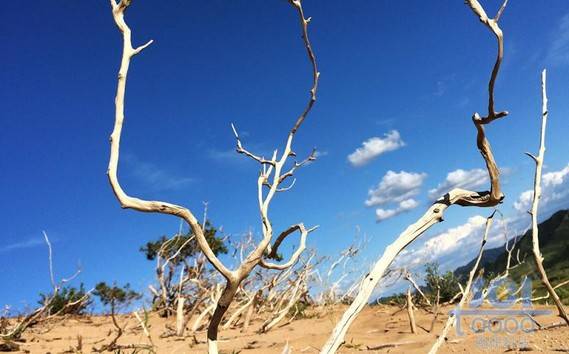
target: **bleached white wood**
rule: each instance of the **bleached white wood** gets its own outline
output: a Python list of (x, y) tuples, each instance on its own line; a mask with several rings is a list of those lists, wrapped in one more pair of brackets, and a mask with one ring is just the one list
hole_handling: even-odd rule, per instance
[(536, 156), (527, 153), (535, 163), (534, 189), (532, 204), (530, 213), (532, 225), (532, 251), (537, 268), (542, 282), (546, 288), (549, 295), (553, 300), (558, 310), (560, 316), (569, 326), (569, 318), (563, 305), (553, 286), (551, 284), (549, 280), (543, 264), (544, 257), (541, 254), (539, 242), (539, 233), (537, 217), (539, 204), (539, 201), (542, 195), (541, 182), (542, 171), (545, 152), (545, 137), (548, 114), (548, 103), (546, 87), (546, 70), (544, 69), (541, 74), (542, 98), (542, 120), (540, 138), (540, 145), (538, 155)]

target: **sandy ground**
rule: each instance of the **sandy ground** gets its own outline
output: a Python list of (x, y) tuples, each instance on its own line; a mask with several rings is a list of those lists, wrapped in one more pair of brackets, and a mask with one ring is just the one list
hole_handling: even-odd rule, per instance
[[(411, 334), (407, 313), (391, 306), (375, 306), (366, 308), (357, 319), (346, 337), (346, 342), (338, 353), (427, 353), (443, 326), (447, 315), (440, 315), (432, 334), (428, 332), (434, 315), (422, 310), (416, 311), (418, 334)], [(342, 313), (343, 307), (334, 307), (310, 318), (299, 319), (289, 324), (282, 325), (266, 334), (256, 334), (262, 321), (256, 321), (247, 333), (241, 333), (239, 328), (220, 331), (220, 353), (237, 353), (258, 354), (281, 353), (287, 342), (294, 353), (317, 353)], [(447, 342), (439, 352), (494, 353), (529, 351), (552, 353), (569, 352), (569, 329), (565, 326), (530, 332), (515, 331), (514, 320), (508, 320), (510, 334), (500, 330), (500, 321), (485, 331), (471, 331), (473, 317), (461, 321), (466, 335), (460, 336), (452, 328)], [(20, 344), (22, 353), (91, 353), (93, 347), (99, 347), (111, 340), (113, 327), (109, 317), (94, 316), (81, 318), (71, 318), (35, 328), (24, 336), (25, 342)], [(161, 336), (174, 325), (175, 318), (165, 319), (153, 315), (150, 319), (150, 331), (157, 353), (206, 353), (205, 330), (193, 334), (187, 333), (184, 338)], [(133, 316), (121, 316), (118, 321), (126, 327), (126, 333), (118, 343), (123, 345), (149, 342)], [(554, 315), (535, 317), (542, 326), (560, 323), (560, 319)], [(80, 336), (82, 349), (77, 351)], [(479, 329), (481, 322), (482, 317), (476, 320)], [(120, 353), (135, 353), (132, 349)], [(525, 329), (529, 327), (529, 322), (524, 322)], [(150, 353), (147, 349), (137, 353)], [(555, 314), (554, 308), (548, 308)]]

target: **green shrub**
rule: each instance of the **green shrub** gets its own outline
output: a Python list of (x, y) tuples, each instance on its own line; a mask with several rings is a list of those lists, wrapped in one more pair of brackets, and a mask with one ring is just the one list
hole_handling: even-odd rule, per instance
[[(82, 283), (79, 288), (72, 287), (70, 286), (61, 288), (53, 297), (53, 293), (47, 294), (40, 293), (40, 300), (37, 302), (41, 305), (45, 305), (49, 300), (50, 302), (48, 312), (49, 314), (68, 315), (81, 315), (85, 313), (88, 307), (93, 302), (88, 294), (86, 297), (86, 292)], [(78, 301), (84, 297), (85, 297), (85, 301)]]
[(439, 268), (439, 264), (435, 262), (431, 263), (427, 263), (425, 267), (425, 292), (431, 299), (434, 303), (438, 289), (440, 289), (440, 302), (445, 302), (451, 300), (460, 290), (458, 280), (451, 270), (441, 275)]
[(122, 306), (125, 306), (129, 304), (133, 301), (141, 298), (140, 294), (131, 289), (128, 283), (124, 286), (120, 287), (114, 284), (113, 286), (108, 286), (105, 282), (101, 282), (96, 285), (93, 295), (98, 296), (102, 304), (111, 308), (111, 313), (115, 313), (116, 309)]

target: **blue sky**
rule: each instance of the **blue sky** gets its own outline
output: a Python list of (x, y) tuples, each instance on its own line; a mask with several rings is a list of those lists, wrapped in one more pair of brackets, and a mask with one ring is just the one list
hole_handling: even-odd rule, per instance
[[(316, 146), (323, 156), (315, 163), (301, 170), (294, 190), (277, 196), (270, 211), (277, 230), (298, 222), (321, 226), (308, 242), (323, 255), (334, 255), (353, 241), (357, 226), (373, 238), (361, 256), (372, 260), (429, 204), (429, 191), (462, 181), (484, 188), (483, 162), (474, 146), (475, 130), (470, 119), (474, 111), (484, 112), (487, 102), (486, 85), (495, 56), (496, 41), (462, 2), (333, 1), (304, 1), (305, 14), (312, 17), (310, 35), (322, 74), (317, 104), (296, 138), (295, 149), (302, 156)], [(0, 15), (0, 41), (4, 44), (0, 61), (1, 132), (0, 139), (0, 191), (3, 198), (0, 255), (0, 304), (35, 303), (39, 291), (49, 290), (47, 254), (40, 231), (46, 230), (53, 241), (56, 277), (68, 276), (80, 263), (84, 271), (80, 278), (89, 287), (99, 280), (126, 282), (141, 290), (153, 281), (152, 266), (137, 249), (147, 241), (178, 230), (178, 221), (171, 217), (120, 210), (107, 181), (108, 138), (114, 121), (114, 95), (122, 42), (107, 1), (48, 1), (39, 2), (6, 2)], [(135, 46), (154, 38), (155, 43), (132, 61), (127, 88), (126, 118), (119, 175), (129, 194), (181, 203), (199, 214), (208, 200), (210, 220), (237, 239), (249, 230), (260, 230), (255, 197), (257, 165), (235, 154), (230, 122), (236, 123), (248, 148), (265, 154), (283, 146), (286, 135), (306, 101), (310, 84), (310, 69), (300, 37), (296, 14), (286, 1), (135, 1), (127, 14)], [(569, 8), (564, 0), (543, 3), (512, 1), (500, 21), (506, 37), (504, 65), (496, 86), (496, 110), (510, 110), (510, 116), (487, 127), (498, 164), (505, 169), (504, 188), (507, 198), (501, 209), (511, 220), (519, 220), (524, 204), (513, 205), (532, 184), (533, 166), (523, 152), (537, 150), (541, 108), (539, 78), (541, 69), (548, 67), (550, 110), (546, 163), (551, 183), (547, 191), (551, 197), (543, 213), (568, 205), (567, 146), (569, 107)], [(435, 227), (410, 249), (419, 251), (424, 241), (438, 236), (479, 231), (479, 216), (491, 211), (457, 207), (447, 211), (446, 222)], [(386, 175), (396, 182), (411, 181), (414, 188), (392, 190), (387, 182), (376, 194), (382, 202), (370, 202), (369, 189), (376, 189)], [(443, 255), (447, 263), (468, 258), (463, 249)], [(399, 215), (377, 222), (376, 209), (397, 210)], [(371, 151), (351, 155), (371, 138)], [(500, 4), (487, 0), (486, 11), (492, 15)], [(406, 205), (397, 198), (407, 192)]]

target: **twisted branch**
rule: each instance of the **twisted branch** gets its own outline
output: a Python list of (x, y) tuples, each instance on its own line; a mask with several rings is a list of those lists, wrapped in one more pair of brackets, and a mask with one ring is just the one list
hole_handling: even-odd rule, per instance
[(317, 67), (316, 58), (309, 39), (308, 32), (308, 25), (311, 19), (312, 18), (305, 18), (301, 2), (301, 0), (289, 0), (289, 3), (297, 9), (302, 29), (302, 36), (308, 56), (312, 66), (313, 78), (312, 88), (310, 90), (310, 97), (305, 109), (298, 118), (295, 124), (291, 130), (290, 134), (294, 135), (304, 121), (307, 115), (308, 115), (316, 101), (316, 94), (318, 86), (318, 82), (320, 74)]

